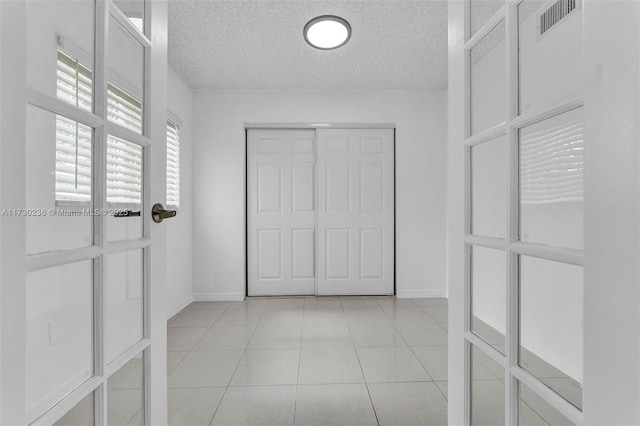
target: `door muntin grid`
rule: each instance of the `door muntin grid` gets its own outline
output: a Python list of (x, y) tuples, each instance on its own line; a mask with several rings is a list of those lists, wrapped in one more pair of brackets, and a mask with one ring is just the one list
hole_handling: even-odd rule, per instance
[[(87, 302), (91, 328), (89, 364), (89, 376), (71, 384), (56, 404), (46, 403), (29, 413), (29, 422), (54, 423), (81, 415), (85, 424), (89, 412), (103, 418), (94, 420), (101, 424), (106, 421), (108, 396), (106, 390), (106, 382), (119, 367), (137, 357), (146, 365), (149, 343), (148, 305), (149, 219), (141, 213), (148, 210), (149, 178), (150, 141), (148, 137), (148, 112), (146, 107), (148, 96), (150, 49), (150, 40), (128, 20), (128, 16), (111, 1), (74, 3), (76, 20), (65, 26), (65, 34), (55, 33), (57, 27), (44, 25), (30, 37), (28, 68), (28, 109), (45, 112), (91, 132), (91, 145), (90, 202), (82, 204), (56, 203), (56, 207), (76, 212), (82, 209), (88, 210), (89, 229), (82, 238), (70, 245), (55, 247), (36, 240), (27, 256), (27, 269), (29, 274), (39, 274), (50, 269), (67, 268), (77, 264), (89, 264), (86, 286), (91, 295)], [(124, 33), (141, 47), (137, 58), (141, 64), (140, 83), (136, 89), (141, 106), (139, 134), (107, 118), (108, 86), (117, 74), (111, 71), (109, 56), (108, 27), (116, 25), (125, 29)], [(132, 299), (137, 306), (138, 334), (109, 357), (105, 355), (105, 326), (109, 320), (105, 289), (108, 272), (104, 257), (122, 254), (126, 256), (130, 252), (139, 253), (140, 262), (136, 269), (140, 276), (132, 281), (134, 285), (123, 293), (124, 299)], [(107, 161), (107, 134), (113, 135), (138, 148), (140, 185), (139, 202), (127, 205), (115, 205), (106, 202), (106, 175), (110, 166)], [(71, 97), (64, 98), (49, 90), (50, 84), (39, 84), (45, 73), (56, 78), (56, 59), (60, 57), (60, 50), (83, 65), (78, 81), (82, 81), (81, 102), (71, 102)], [(108, 222), (117, 220), (108, 209), (131, 211), (131, 207), (140, 212), (136, 231), (112, 243), (107, 241)], [(29, 23), (59, 22), (64, 11), (64, 3), (35, 2), (30, 8)], [(50, 339), (65, 339), (60, 334), (63, 328), (57, 324), (49, 331)], [(147, 383), (144, 379), (140, 388), (143, 393), (141, 405), (147, 405), (148, 391)], [(46, 49), (53, 54), (39, 55), (33, 54)], [(79, 14), (86, 17), (85, 22), (78, 18)], [(87, 105), (86, 92), (90, 95)], [(67, 96), (73, 87), (69, 86)]]
[[(534, 395), (573, 422), (578, 424), (582, 418), (577, 398), (559, 390), (552, 382), (560, 377), (549, 378), (521, 367), (518, 363), (525, 349), (520, 348), (521, 327), (520, 314), (520, 260), (522, 256), (545, 259), (549, 261), (582, 268), (582, 244), (560, 244), (552, 239), (543, 240), (543, 244), (526, 237), (521, 230), (520, 211), (525, 213), (524, 224), (531, 223), (526, 220), (528, 212), (520, 207), (520, 131), (527, 126), (555, 119), (580, 107), (582, 103), (580, 96), (567, 96), (555, 98), (548, 104), (541, 103), (534, 108), (519, 108), (518, 71), (518, 8), (522, 1), (509, 1), (491, 17), (487, 17), (482, 28), (474, 27), (473, 35), (469, 33), (469, 18), (467, 14), (467, 42), (465, 46), (467, 68), (466, 97), (467, 129), (465, 210), (466, 244), (465, 278), (466, 308), (465, 336), (467, 343), (505, 367), (504, 404), (503, 418), (510, 424), (517, 423), (519, 412), (524, 422), (527, 418), (529, 405), (520, 403), (519, 394), (520, 384), (527, 387)], [(473, 168), (472, 151), (474, 147), (497, 137), (505, 133), (509, 141), (508, 191), (505, 222), (506, 238), (496, 235), (475, 235), (473, 225), (473, 179)], [(504, 20), (507, 77), (505, 82), (507, 111), (504, 118), (505, 124), (500, 124), (483, 131), (471, 130), (469, 118), (473, 86), (470, 81), (473, 70), (471, 51)], [(497, 273), (506, 276), (507, 284), (505, 305), (506, 309), (506, 343), (504, 355), (491, 344), (491, 339), (473, 327), (474, 316), (471, 310), (474, 303), (472, 292), (473, 274), (472, 252), (477, 247), (503, 251), (508, 266)], [(473, 423), (471, 396), (472, 392), (467, 390), (466, 421)], [(470, 389), (473, 368), (467, 363), (466, 370), (466, 389)], [(575, 379), (569, 375), (563, 380)], [(583, 305), (577, 301), (580, 311)], [(525, 336), (530, 333), (525, 327)], [(578, 351), (581, 357), (581, 343)]]

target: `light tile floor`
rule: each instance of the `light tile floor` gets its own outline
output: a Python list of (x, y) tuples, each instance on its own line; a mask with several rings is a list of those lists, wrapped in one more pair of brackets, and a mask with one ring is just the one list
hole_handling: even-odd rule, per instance
[(397, 299), (393, 297), (320, 297), (316, 298), (271, 298), (251, 299), (241, 302), (194, 302), (169, 321), (168, 342), (169, 424), (178, 426), (207, 425), (445, 425), (447, 420), (447, 303), (446, 299)]

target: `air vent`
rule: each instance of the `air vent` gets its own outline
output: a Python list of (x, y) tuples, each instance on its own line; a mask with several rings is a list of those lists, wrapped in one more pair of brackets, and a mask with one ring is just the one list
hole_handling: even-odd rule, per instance
[(543, 35), (550, 30), (557, 24), (578, 8), (578, 0), (558, 0), (543, 12), (539, 17), (539, 36)]

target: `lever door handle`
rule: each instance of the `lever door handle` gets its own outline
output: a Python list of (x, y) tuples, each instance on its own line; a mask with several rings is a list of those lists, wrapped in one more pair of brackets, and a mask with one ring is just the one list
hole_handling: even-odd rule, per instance
[(165, 209), (161, 203), (156, 203), (152, 208), (152, 218), (155, 223), (161, 223), (165, 219), (171, 218), (177, 215), (177, 210), (169, 210)]
[(139, 216), (141, 215), (140, 211), (124, 210), (123, 211), (119, 211), (113, 214), (114, 217), (118, 218), (122, 218)]

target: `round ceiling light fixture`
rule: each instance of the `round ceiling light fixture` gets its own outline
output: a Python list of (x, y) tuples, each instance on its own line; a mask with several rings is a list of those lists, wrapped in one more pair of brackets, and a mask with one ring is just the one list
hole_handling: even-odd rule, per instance
[(304, 37), (306, 42), (313, 47), (322, 50), (329, 50), (338, 48), (346, 44), (349, 40), (351, 36), (351, 26), (346, 20), (337, 16), (327, 15), (323, 15), (312, 19), (304, 26)]

